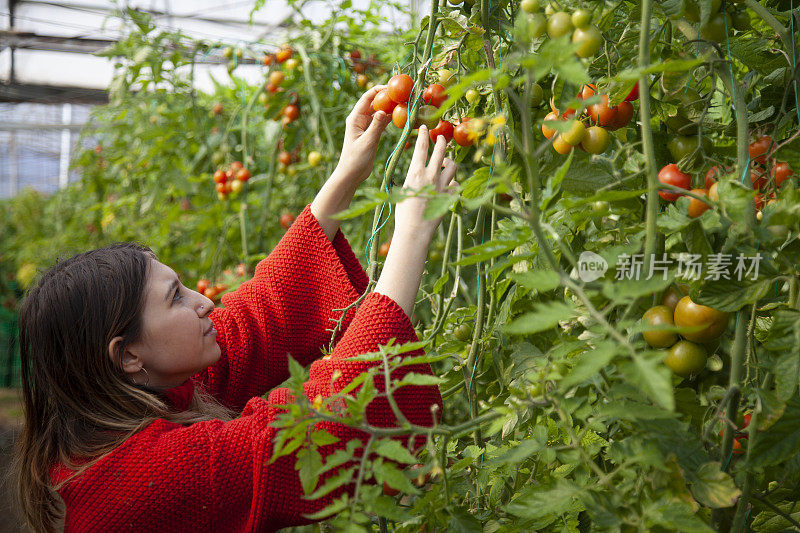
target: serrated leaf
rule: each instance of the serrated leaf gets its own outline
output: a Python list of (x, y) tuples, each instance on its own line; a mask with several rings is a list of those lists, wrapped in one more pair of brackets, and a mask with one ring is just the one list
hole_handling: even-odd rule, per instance
[(564, 378), (559, 381), (559, 386), (564, 389), (571, 387), (584, 381), (598, 374), (600, 370), (608, 364), (617, 353), (617, 347), (612, 343), (605, 343), (597, 345), (595, 349), (586, 351), (580, 354), (577, 358), (577, 363)]
[(747, 305), (755, 303), (766, 295), (772, 286), (773, 281), (769, 279), (739, 281), (734, 279), (729, 280), (721, 279), (707, 282), (699, 292), (695, 302), (721, 311), (730, 312), (737, 311)]
[(523, 287), (540, 292), (546, 292), (554, 289), (560, 285), (560, 277), (556, 272), (549, 270), (528, 270), (528, 271), (510, 274), (510, 278)]
[(534, 485), (527, 485), (506, 507), (506, 511), (511, 514), (527, 520), (538, 519), (550, 515), (559, 516), (570, 508), (573, 499), (579, 495), (580, 489), (569, 481), (560, 479), (553, 485), (548, 486)]
[(779, 399), (786, 401), (792, 397), (797, 389), (798, 383), (798, 376), (800, 376), (800, 353), (796, 350), (792, 350), (781, 355), (775, 365), (774, 371), (776, 383), (776, 391)]
[(782, 417), (767, 431), (759, 434), (754, 446), (748, 457), (748, 463), (754, 467), (764, 467), (782, 462), (797, 454), (800, 449), (800, 400), (796, 394), (787, 404)]
[(322, 465), (322, 457), (316, 449), (303, 448), (296, 453), (297, 459), (295, 466), (305, 494), (312, 493), (318, 482), (320, 469)]
[(417, 460), (399, 441), (392, 439), (382, 439), (375, 448), (376, 453), (382, 456), (397, 462), (409, 464), (418, 462)]
[(519, 335), (535, 333), (549, 329), (556, 326), (560, 321), (569, 319), (575, 316), (575, 311), (569, 306), (560, 302), (550, 301), (536, 304), (534, 307), (535, 311), (527, 313), (516, 319), (504, 328), (506, 333)]
[(313, 443), (317, 446), (323, 446), (333, 444), (339, 441), (339, 438), (323, 430), (318, 430), (311, 433), (311, 439)]
[(635, 354), (632, 363), (625, 364), (622, 368), (624, 373), (628, 379), (651, 399), (668, 411), (673, 411), (675, 407), (675, 402), (670, 371), (654, 356), (647, 356), (640, 354)]
[(393, 463), (389, 462), (376, 461), (373, 465), (373, 473), (378, 483), (385, 483), (392, 488), (408, 494), (418, 494), (419, 492), (401, 470), (396, 467)]
[(709, 462), (700, 466), (697, 471), (692, 474), (690, 478), (691, 482), (691, 491), (694, 497), (702, 504), (711, 508), (722, 508), (729, 507), (735, 504), (741, 493), (731, 477), (726, 473), (722, 471), (720, 463), (716, 462)]
[(429, 386), (442, 384), (445, 380), (442, 378), (428, 374), (416, 373), (408, 373), (395, 385), (397, 388), (408, 385)]

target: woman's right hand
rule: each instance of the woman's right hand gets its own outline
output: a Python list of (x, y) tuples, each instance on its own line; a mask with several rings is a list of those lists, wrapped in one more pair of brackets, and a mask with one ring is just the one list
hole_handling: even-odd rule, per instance
[[(429, 143), (429, 132), (425, 125), (419, 127), (418, 137), (407, 176), (402, 188), (408, 191), (417, 191), (428, 185), (432, 184), (437, 192), (454, 193), (457, 183), (454, 179), (457, 166), (453, 160), (444, 157), (447, 144), (443, 136), (438, 137), (430, 159), (426, 165)], [(418, 237), (423, 236), (431, 240), (444, 215), (431, 220), (426, 220), (423, 215), (427, 206), (428, 199), (422, 196), (407, 197), (396, 205), (395, 222), (395, 233), (409, 231)]]

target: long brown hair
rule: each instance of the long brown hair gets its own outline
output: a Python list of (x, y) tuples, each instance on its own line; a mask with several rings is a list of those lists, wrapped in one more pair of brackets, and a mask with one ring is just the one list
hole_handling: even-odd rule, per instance
[(17, 492), (28, 526), (38, 532), (52, 532), (62, 517), (63, 507), (58, 491), (69, 479), (55, 486), (49, 475), (51, 466), (59, 462), (79, 475), (138, 431), (159, 418), (185, 425), (212, 419), (231, 420), (236, 414), (220, 404), (198, 386), (187, 410), (179, 413), (151, 391), (135, 385), (122, 368), (123, 345), (114, 360), (109, 357), (108, 346), (113, 337), (122, 336), (126, 345), (137, 341), (141, 334), (145, 289), (150, 263), (157, 258), (150, 248), (134, 243), (121, 243), (79, 254), (59, 262), (42, 274), (37, 284), (29, 290), (21, 307), (19, 321), (23, 394), (24, 425), (15, 449), (14, 471), (17, 478)]

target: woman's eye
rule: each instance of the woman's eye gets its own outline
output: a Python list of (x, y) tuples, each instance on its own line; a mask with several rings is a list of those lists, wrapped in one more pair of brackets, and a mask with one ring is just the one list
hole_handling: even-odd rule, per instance
[(180, 288), (176, 289), (173, 299), (173, 301), (175, 301), (181, 298), (180, 293)]

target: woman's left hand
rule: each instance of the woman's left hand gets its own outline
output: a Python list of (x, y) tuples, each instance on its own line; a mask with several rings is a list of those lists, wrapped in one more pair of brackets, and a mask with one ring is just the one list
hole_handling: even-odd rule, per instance
[(343, 144), (340, 158), (334, 173), (355, 188), (368, 178), (373, 168), (380, 137), (386, 127), (391, 120), (391, 116), (382, 111), (374, 112), (372, 105), (375, 95), (386, 86), (378, 84), (363, 94), (346, 120), (346, 126)]

